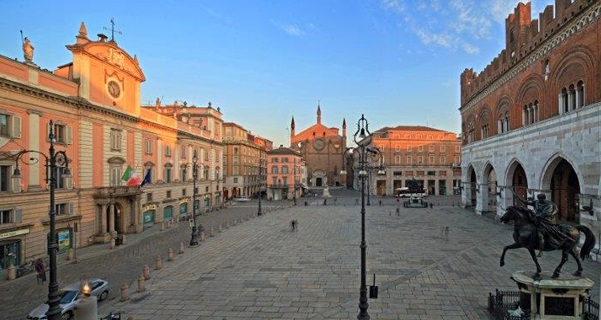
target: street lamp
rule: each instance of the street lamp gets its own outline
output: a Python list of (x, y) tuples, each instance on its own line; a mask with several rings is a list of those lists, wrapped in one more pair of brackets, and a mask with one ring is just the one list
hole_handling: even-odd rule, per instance
[[(367, 311), (369, 305), (368, 302), (366, 280), (366, 249), (367, 247), (365, 237), (365, 181), (371, 168), (368, 162), (369, 158), (381, 158), (381, 152), (377, 148), (369, 147), (371, 140), (371, 134), (368, 128), (368, 123), (363, 114), (357, 123), (357, 130), (354, 136), (354, 141), (358, 148), (346, 148), (344, 155), (348, 152), (352, 154), (357, 153), (359, 160), (359, 176), (361, 183), (361, 242), (360, 246), (361, 250), (361, 279), (359, 303), (359, 307), (360, 311), (356, 319), (364, 320), (371, 319)], [(344, 167), (340, 174), (346, 174), (347, 172)], [(383, 170), (380, 165), (380, 170)]]
[(197, 152), (198, 151), (194, 150), (193, 159), (192, 157), (193, 181), (193, 219), (192, 230), (191, 234), (190, 247), (196, 246), (198, 245), (197, 226), (197, 213), (198, 209), (196, 203), (196, 197), (197, 191), (196, 184), (198, 173), (198, 159)]
[(262, 197), (262, 178), (261, 163), (259, 166), (259, 185), (258, 204), (258, 210), (257, 215), (260, 216), (262, 215), (261, 199)]
[(55, 189), (57, 185), (57, 170), (59, 166), (65, 168), (62, 174), (61, 178), (70, 178), (71, 174), (68, 165), (69, 160), (65, 151), (55, 151), (54, 146), (54, 130), (53, 121), (49, 122), (49, 133), (48, 137), (50, 142), (49, 153), (48, 155), (36, 150), (22, 150), (15, 155), (16, 168), (13, 173), (12, 179), (21, 179), (21, 173), (19, 167), (19, 161), (28, 165), (37, 164), (39, 160), (34, 157), (30, 157), (28, 162), (21, 158), (26, 154), (37, 154), (45, 158), (46, 176), (45, 180), (49, 187), (50, 195), (49, 215), (50, 221), (50, 229), (48, 241), (49, 269), (50, 277), (48, 293), (48, 302), (49, 308), (46, 313), (47, 319), (52, 320), (60, 319), (61, 315), (60, 298), (58, 292), (57, 269), (57, 254), (58, 248), (55, 224)]

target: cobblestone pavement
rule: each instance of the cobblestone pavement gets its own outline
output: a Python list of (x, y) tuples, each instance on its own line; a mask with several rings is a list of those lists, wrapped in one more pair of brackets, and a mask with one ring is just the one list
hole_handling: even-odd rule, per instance
[[(187, 248), (182, 256), (177, 254), (179, 242), (187, 244), (190, 238), (190, 228), (186, 222), (166, 231), (150, 230), (128, 237), (128, 244), (109, 251), (105, 245), (78, 250), (79, 264), (61, 262), (58, 282), (62, 285), (93, 276), (108, 278), (113, 289), (107, 300), (99, 303), (99, 315), (105, 316), (110, 312), (121, 312), (136, 319), (355, 319), (358, 312), (360, 254), (360, 209), (357, 191), (331, 190), (332, 196), (325, 207), (321, 197), (299, 198), (296, 207), (289, 207), (290, 202), (263, 202), (264, 215), (231, 227), (205, 240), (198, 248)], [(373, 319), (488, 319), (486, 307), (488, 293), (495, 289), (516, 290), (516, 285), (509, 278), (514, 271), (535, 269), (526, 250), (515, 250), (507, 252), (505, 268), (499, 267), (499, 257), (504, 246), (512, 243), (510, 226), (500, 224), (489, 216), (478, 216), (471, 211), (456, 207), (459, 197), (428, 197), (435, 204), (433, 209), (410, 209), (399, 206), (395, 199), (371, 197), (371, 206), (366, 207), (367, 261), (368, 286), (376, 273), (379, 299), (369, 299), (369, 313)], [(22, 319), (32, 308), (45, 299), (48, 287), (35, 285), (35, 276), (31, 275), (10, 282), (0, 281), (0, 319)], [(237, 204), (231, 208), (202, 216), (202, 222), (207, 230), (241, 217), (256, 214), (256, 201)], [(598, 299), (601, 264), (585, 260), (585, 275), (596, 282), (591, 295)], [(145, 264), (151, 266), (151, 279), (146, 282), (146, 292), (136, 293), (137, 281)], [(552, 270), (560, 260), (560, 253), (546, 253), (540, 262), (544, 270)], [(164, 261), (162, 270), (154, 270), (155, 256), (160, 253), (166, 259), (168, 247), (176, 252), (174, 262)], [(119, 289), (123, 281), (129, 283), (131, 300), (119, 303)], [(577, 267), (571, 259), (562, 269), (569, 274)], [(292, 219), (298, 219), (298, 232), (290, 232), (289, 224)], [(448, 240), (439, 230), (447, 225), (449, 229)]]
[[(77, 250), (78, 264), (66, 260), (66, 254), (58, 255), (58, 277), (59, 287), (84, 279), (92, 277), (99, 277), (108, 280), (111, 286), (111, 291), (107, 300), (118, 299), (120, 286), (125, 281), (134, 290), (137, 279), (142, 273), (144, 265), (148, 265), (152, 270), (155, 265), (156, 256), (160, 254), (166, 262), (169, 247), (177, 254), (180, 242), (184, 243), (186, 250), (195, 250), (187, 248), (191, 235), (191, 231), (188, 222), (181, 222), (161, 232), (159, 224), (139, 234), (126, 235), (127, 243), (110, 250), (108, 244), (96, 245)], [(0, 319), (25, 319), (28, 313), (42, 302), (47, 300), (48, 286), (37, 285), (35, 274), (30, 274), (11, 281), (1, 278), (0, 283)], [(242, 203), (234, 203), (229, 208), (207, 213), (200, 217), (199, 223), (203, 225), (207, 233), (212, 226), (217, 233), (219, 225), (233, 224), (233, 218), (239, 221), (243, 217), (249, 217), (257, 213), (257, 200), (253, 202)], [(290, 206), (293, 202), (273, 202), (263, 201), (262, 207), (265, 212)]]

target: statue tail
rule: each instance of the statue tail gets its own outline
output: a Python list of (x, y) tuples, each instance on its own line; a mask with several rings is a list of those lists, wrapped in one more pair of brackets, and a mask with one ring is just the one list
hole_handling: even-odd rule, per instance
[(580, 258), (583, 259), (591, 252), (595, 245), (596, 240), (594, 235), (588, 227), (581, 225), (579, 225), (575, 227), (577, 230), (582, 231), (585, 235), (585, 240), (583, 245), (580, 251)]

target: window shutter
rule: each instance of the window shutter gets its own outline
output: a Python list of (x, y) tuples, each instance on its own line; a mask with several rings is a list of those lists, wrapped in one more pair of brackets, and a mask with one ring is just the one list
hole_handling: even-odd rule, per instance
[(72, 130), (71, 126), (65, 126), (66, 133), (65, 138), (65, 143), (67, 144), (71, 144), (72, 138)]
[(65, 177), (64, 180), (65, 178), (64, 185), (65, 183), (65, 188), (68, 189), (73, 189), (73, 178), (71, 177)]
[(67, 214), (73, 214), (73, 205), (70, 201), (68, 204), (68, 210)]
[(16, 223), (21, 223), (22, 221), (22, 210), (20, 209), (14, 209), (13, 212), (13, 222)]
[(12, 119), (12, 132), (11, 134), (12, 138), (21, 138), (21, 118), (17, 116), (13, 116)]

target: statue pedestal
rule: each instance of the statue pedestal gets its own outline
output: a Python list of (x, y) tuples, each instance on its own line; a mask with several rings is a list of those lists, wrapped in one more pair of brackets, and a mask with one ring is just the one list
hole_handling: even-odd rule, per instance
[(520, 306), (526, 315), (530, 314), (530, 319), (551, 319), (555, 320), (564, 319), (581, 319), (583, 312), (583, 302), (587, 295), (588, 290), (593, 287), (594, 282), (587, 278), (576, 277), (569, 275), (563, 275), (558, 278), (551, 278), (551, 273), (542, 272), (540, 280), (534, 280), (531, 275), (519, 270), (513, 274), (511, 278), (517, 283), (520, 293)]

